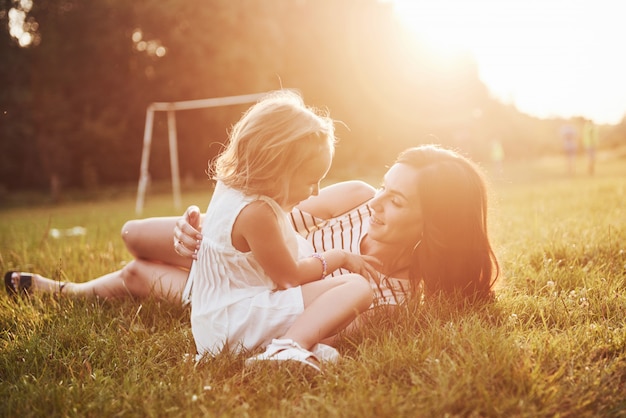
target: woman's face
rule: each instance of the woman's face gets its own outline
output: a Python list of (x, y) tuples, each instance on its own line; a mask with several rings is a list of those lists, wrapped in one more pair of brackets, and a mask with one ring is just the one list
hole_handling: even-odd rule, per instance
[(377, 241), (404, 247), (414, 247), (421, 238), (423, 226), (420, 198), (417, 189), (417, 183), (419, 179), (419, 171), (409, 165), (396, 163), (385, 174), (382, 186), (370, 202), (370, 206), (374, 212), (370, 220), (369, 237)]

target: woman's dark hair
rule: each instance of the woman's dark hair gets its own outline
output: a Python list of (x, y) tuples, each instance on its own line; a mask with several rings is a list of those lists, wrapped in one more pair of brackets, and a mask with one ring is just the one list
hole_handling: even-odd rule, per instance
[(423, 235), (421, 241), (414, 250), (410, 268), (410, 275), (413, 285), (423, 284), (425, 296), (441, 295), (460, 295), (467, 299), (487, 299), (493, 296), (492, 289), (499, 272), (499, 266), (488, 237), (487, 228), (487, 192), (484, 179), (479, 168), (470, 160), (455, 152), (432, 145), (427, 145), (408, 149), (399, 155), (396, 163), (409, 165), (419, 171), (417, 187), (421, 204), (423, 227)]

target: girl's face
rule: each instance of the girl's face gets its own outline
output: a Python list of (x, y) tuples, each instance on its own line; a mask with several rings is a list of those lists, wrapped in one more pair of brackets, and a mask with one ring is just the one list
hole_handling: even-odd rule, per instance
[(320, 182), (326, 175), (330, 168), (332, 159), (329, 147), (325, 147), (322, 151), (316, 154), (299, 167), (288, 181), (289, 183), (287, 195), (281, 207), (287, 211), (291, 211), (297, 204), (311, 196), (319, 195)]
[(369, 203), (374, 212), (370, 220), (369, 237), (377, 241), (394, 245), (402, 246), (403, 248), (414, 247), (422, 237), (423, 223), (420, 199), (417, 189), (417, 183), (419, 179), (419, 171), (409, 165), (396, 163), (385, 174), (382, 187), (378, 190), (375, 196)]

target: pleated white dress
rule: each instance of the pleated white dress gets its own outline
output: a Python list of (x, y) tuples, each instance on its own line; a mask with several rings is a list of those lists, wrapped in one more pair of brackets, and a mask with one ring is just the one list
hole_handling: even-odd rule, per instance
[(274, 338), (282, 336), (304, 309), (302, 294), (300, 286), (283, 290), (275, 290), (275, 284), (265, 273), (251, 252), (240, 252), (232, 246), (231, 234), (234, 223), (242, 209), (253, 201), (262, 200), (268, 203), (275, 212), (285, 240), (294, 258), (298, 257), (298, 238), (285, 213), (275, 201), (265, 196), (247, 196), (238, 191), (218, 182), (202, 225), (203, 238), (198, 253), (198, 259), (193, 263), (190, 273), (188, 287), (191, 294), (191, 324), (198, 355), (215, 354), (225, 348), (235, 352), (267, 345)]

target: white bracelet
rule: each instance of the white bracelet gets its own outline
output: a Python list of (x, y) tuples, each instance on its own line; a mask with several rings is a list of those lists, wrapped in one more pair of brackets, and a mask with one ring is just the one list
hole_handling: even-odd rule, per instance
[(328, 273), (327, 272), (327, 263), (325, 259), (321, 254), (317, 253), (313, 253), (312, 255), (311, 253), (311, 257), (316, 258), (321, 261), (323, 270), (320, 279), (324, 279)]

